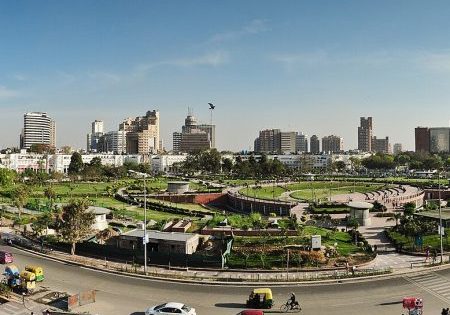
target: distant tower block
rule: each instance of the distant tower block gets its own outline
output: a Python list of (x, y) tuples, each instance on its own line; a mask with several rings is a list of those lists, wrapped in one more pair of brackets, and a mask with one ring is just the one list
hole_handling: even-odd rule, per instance
[(371, 220), (369, 215), (369, 211), (373, 208), (373, 204), (365, 202), (351, 202), (346, 205), (350, 207), (350, 218), (352, 218), (357, 219), (360, 225), (363, 226), (370, 226), (371, 222)]

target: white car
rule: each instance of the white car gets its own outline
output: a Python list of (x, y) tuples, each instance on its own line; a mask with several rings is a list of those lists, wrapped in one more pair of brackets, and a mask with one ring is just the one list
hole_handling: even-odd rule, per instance
[(173, 314), (190, 315), (196, 315), (196, 313), (195, 309), (181, 303), (171, 302), (163, 304), (156, 306), (154, 306), (146, 310), (145, 315), (169, 315)]

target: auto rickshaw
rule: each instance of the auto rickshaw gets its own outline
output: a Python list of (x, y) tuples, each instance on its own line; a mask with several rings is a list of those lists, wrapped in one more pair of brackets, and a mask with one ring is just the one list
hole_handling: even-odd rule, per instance
[(246, 306), (250, 308), (268, 309), (272, 308), (273, 304), (274, 304), (273, 297), (271, 289), (267, 288), (256, 288), (258, 289), (253, 289), (253, 290), (249, 296), (249, 298), (246, 303)]
[(29, 266), (25, 266), (25, 270), (29, 272), (34, 273), (36, 278), (36, 282), (41, 282), (45, 279), (44, 278), (43, 268), (39, 266), (35, 266), (27, 265)]
[(30, 293), (36, 288), (36, 277), (34, 273), (28, 271), (24, 271), (20, 273), (20, 279), (21, 281), (20, 286), (23, 292)]
[(6, 279), (8, 286), (12, 289), (16, 288), (17, 287), (20, 285), (20, 278), (19, 269), (14, 265), (10, 265), (6, 267), (5, 266), (5, 270), (4, 275)]

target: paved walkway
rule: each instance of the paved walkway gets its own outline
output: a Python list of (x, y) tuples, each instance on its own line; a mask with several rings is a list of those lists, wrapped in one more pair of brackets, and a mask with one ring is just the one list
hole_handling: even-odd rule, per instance
[(41, 315), (42, 313), (47, 307), (43, 305), (37, 304), (33, 302), (26, 300), (25, 305), (20, 303), (14, 302), (8, 302), (0, 305), (0, 315), (30, 315), (32, 311), (36, 315)]

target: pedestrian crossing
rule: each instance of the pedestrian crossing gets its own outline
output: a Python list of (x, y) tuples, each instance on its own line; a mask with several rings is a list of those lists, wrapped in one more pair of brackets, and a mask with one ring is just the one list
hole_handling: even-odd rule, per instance
[(438, 274), (434, 272), (430, 273), (412, 276), (405, 276), (404, 278), (411, 283), (425, 290), (436, 297), (448, 304), (450, 304), (450, 279), (444, 276)]
[(32, 312), (37, 315), (42, 313), (42, 309), (37, 305), (34, 303), (26, 302), (27, 304), (26, 308), (23, 304), (21, 304), (14, 302), (9, 302), (0, 305), (0, 315), (28, 315)]

